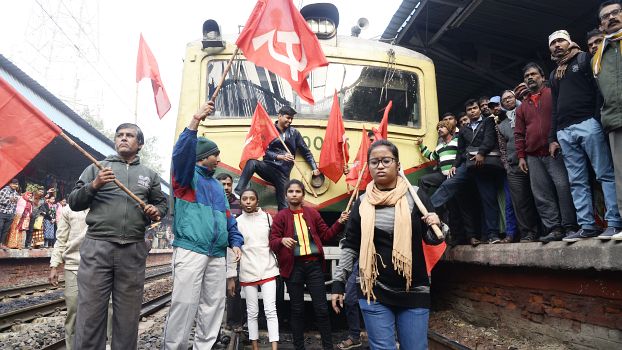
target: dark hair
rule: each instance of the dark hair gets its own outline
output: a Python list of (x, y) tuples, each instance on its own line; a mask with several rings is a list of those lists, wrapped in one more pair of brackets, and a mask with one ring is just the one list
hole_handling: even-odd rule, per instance
[(216, 176), (216, 179), (220, 181), (224, 180), (229, 179), (233, 182), (233, 180), (232, 176), (226, 173), (221, 173)]
[(482, 102), (483, 102), (488, 100), (489, 102), (490, 98), (486, 96), (481, 96), (480, 98), (479, 96), (478, 102), (477, 100), (478, 106), (482, 104)]
[(130, 123), (122, 123), (117, 127), (115, 131), (115, 135), (122, 129), (134, 129), (136, 132), (137, 142), (138, 140), (139, 145), (144, 145), (144, 135), (142, 131), (136, 124)]
[(399, 152), (397, 147), (391, 142), (387, 140), (383, 139), (376, 141), (372, 143), (368, 150), (367, 155), (367, 159), (369, 160), (370, 155), (372, 151), (373, 150), (378, 147), (385, 146), (388, 148), (396, 160), (396, 162), (399, 162)]
[[(615, 4), (622, 6), (622, 3), (618, 0), (610, 0), (606, 1), (603, 1), (600, 5), (597, 12), (597, 21), (600, 22), (600, 13), (604, 7), (612, 5), (617, 5)], [(588, 38), (590, 37), (589, 35)]]
[(291, 179), (286, 183), (285, 188), (286, 192), (292, 185), (298, 185), (302, 190), (304, 196), (305, 191), (305, 187), (303, 183), (300, 180), (296, 179)]
[(294, 115), (298, 113), (290, 106), (286, 105), (279, 109), (278, 114), (283, 115), (296, 116)]
[(599, 36), (603, 36), (604, 34), (597, 28), (590, 30), (586, 35), (586, 40), (588, 41), (593, 37)]
[(466, 116), (466, 112), (463, 111), (459, 113), (458, 116), (458, 120), (461, 119), (461, 118)]
[(10, 182), (12, 184), (19, 184), (19, 182), (17, 178), (13, 178)]
[(533, 69), (539, 70), (537, 71), (543, 76), (545, 76), (543, 69), (542, 70), (541, 66), (534, 62), (528, 62), (522, 69), (522, 71), (523, 77), (527, 70), (534, 68)]
[(248, 192), (252, 192), (259, 201), (259, 197), (257, 191), (254, 189), (249, 187), (241, 191), (240, 196), (240, 200), (244, 193)]
[(464, 104), (465, 111), (470, 105), (477, 104), (479, 108), (479, 106), (478, 101), (472, 98), (469, 98)]
[(451, 112), (448, 112), (444, 113), (441, 117), (441, 119), (443, 119), (449, 116), (452, 116), (455, 120), (456, 116), (455, 117), (454, 113)]

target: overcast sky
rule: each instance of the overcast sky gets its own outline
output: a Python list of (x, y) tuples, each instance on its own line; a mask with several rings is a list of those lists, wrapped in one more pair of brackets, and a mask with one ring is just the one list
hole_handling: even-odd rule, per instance
[[(106, 127), (113, 130), (121, 122), (132, 121), (136, 94), (135, 69), (139, 35), (141, 31), (158, 62), (161, 75), (172, 105), (171, 109), (161, 121), (156, 114), (150, 82), (144, 79), (139, 86), (138, 111), (138, 123), (147, 136), (157, 135), (165, 169), (169, 168), (181, 84), (182, 62), (186, 44), (201, 37), (201, 28), (203, 21), (210, 18), (218, 21), (224, 34), (238, 34), (238, 26), (244, 25), (254, 5), (254, 0), (203, 1), (193, 0), (164, 1), (130, 0), (87, 1), (80, 0), (11, 0), (0, 16), (0, 52), (80, 114), (86, 108), (103, 119)], [(340, 10), (339, 35), (347, 35), (358, 18), (367, 17), (371, 26), (360, 35), (366, 38), (379, 38), (402, 0), (331, 0)], [(296, 6), (319, 2), (294, 0)]]

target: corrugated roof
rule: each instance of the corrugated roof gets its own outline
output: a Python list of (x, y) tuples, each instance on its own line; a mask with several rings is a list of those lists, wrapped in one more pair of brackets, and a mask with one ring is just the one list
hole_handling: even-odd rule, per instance
[(382, 37), (385, 41), (398, 36), (395, 44), (421, 52), (433, 60), (436, 68), (439, 112), (461, 110), (463, 102), (470, 97), (477, 97), (481, 95), (496, 95), (503, 89), (512, 88), (522, 80), (521, 68), (527, 62), (534, 61), (542, 65), (549, 72), (554, 66), (549, 57), (547, 41), (549, 33), (559, 29), (566, 29), (581, 47), (586, 48), (585, 38), (586, 32), (597, 26), (596, 13), (599, 4), (598, 0), (569, 1), (565, 0), (423, 0), (419, 1), (405, 0), (393, 16)]

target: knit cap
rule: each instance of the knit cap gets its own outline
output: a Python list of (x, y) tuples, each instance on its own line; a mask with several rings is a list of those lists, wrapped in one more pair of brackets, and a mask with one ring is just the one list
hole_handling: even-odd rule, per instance
[(216, 143), (206, 138), (202, 137), (197, 137), (196, 154), (196, 161), (206, 158), (211, 155), (218, 153), (219, 151), (218, 147)]
[(558, 30), (549, 35), (548, 41), (550, 46), (553, 41), (557, 39), (563, 39), (569, 42), (571, 42), (570, 36), (568, 32), (565, 30)]

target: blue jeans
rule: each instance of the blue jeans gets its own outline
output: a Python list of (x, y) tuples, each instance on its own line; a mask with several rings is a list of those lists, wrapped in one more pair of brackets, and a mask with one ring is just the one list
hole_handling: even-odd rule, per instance
[(369, 345), (372, 350), (393, 350), (397, 349), (395, 337), (396, 330), (401, 349), (416, 350), (424, 350), (428, 348), (427, 334), (428, 330), (429, 309), (423, 308), (404, 308), (389, 306), (377, 302), (371, 301), (369, 304), (366, 299), (359, 299), (359, 305), (362, 312), (368, 334), (368, 341)]
[(597, 229), (592, 204), (592, 194), (589, 179), (588, 165), (593, 167), (596, 176), (596, 180), (601, 183), (606, 207), (605, 218), (609, 226), (622, 228), (622, 222), (616, 200), (616, 191), (612, 158), (601, 124), (592, 117), (578, 124), (571, 125), (562, 130), (557, 131), (557, 138), (562, 150), (564, 161), (569, 177), (572, 197), (577, 213), (578, 224), (584, 229)]
[(507, 237), (514, 238), (517, 231), (517, 218), (516, 218), (513, 206), (507, 176), (504, 181), (505, 205), (506, 234)]

